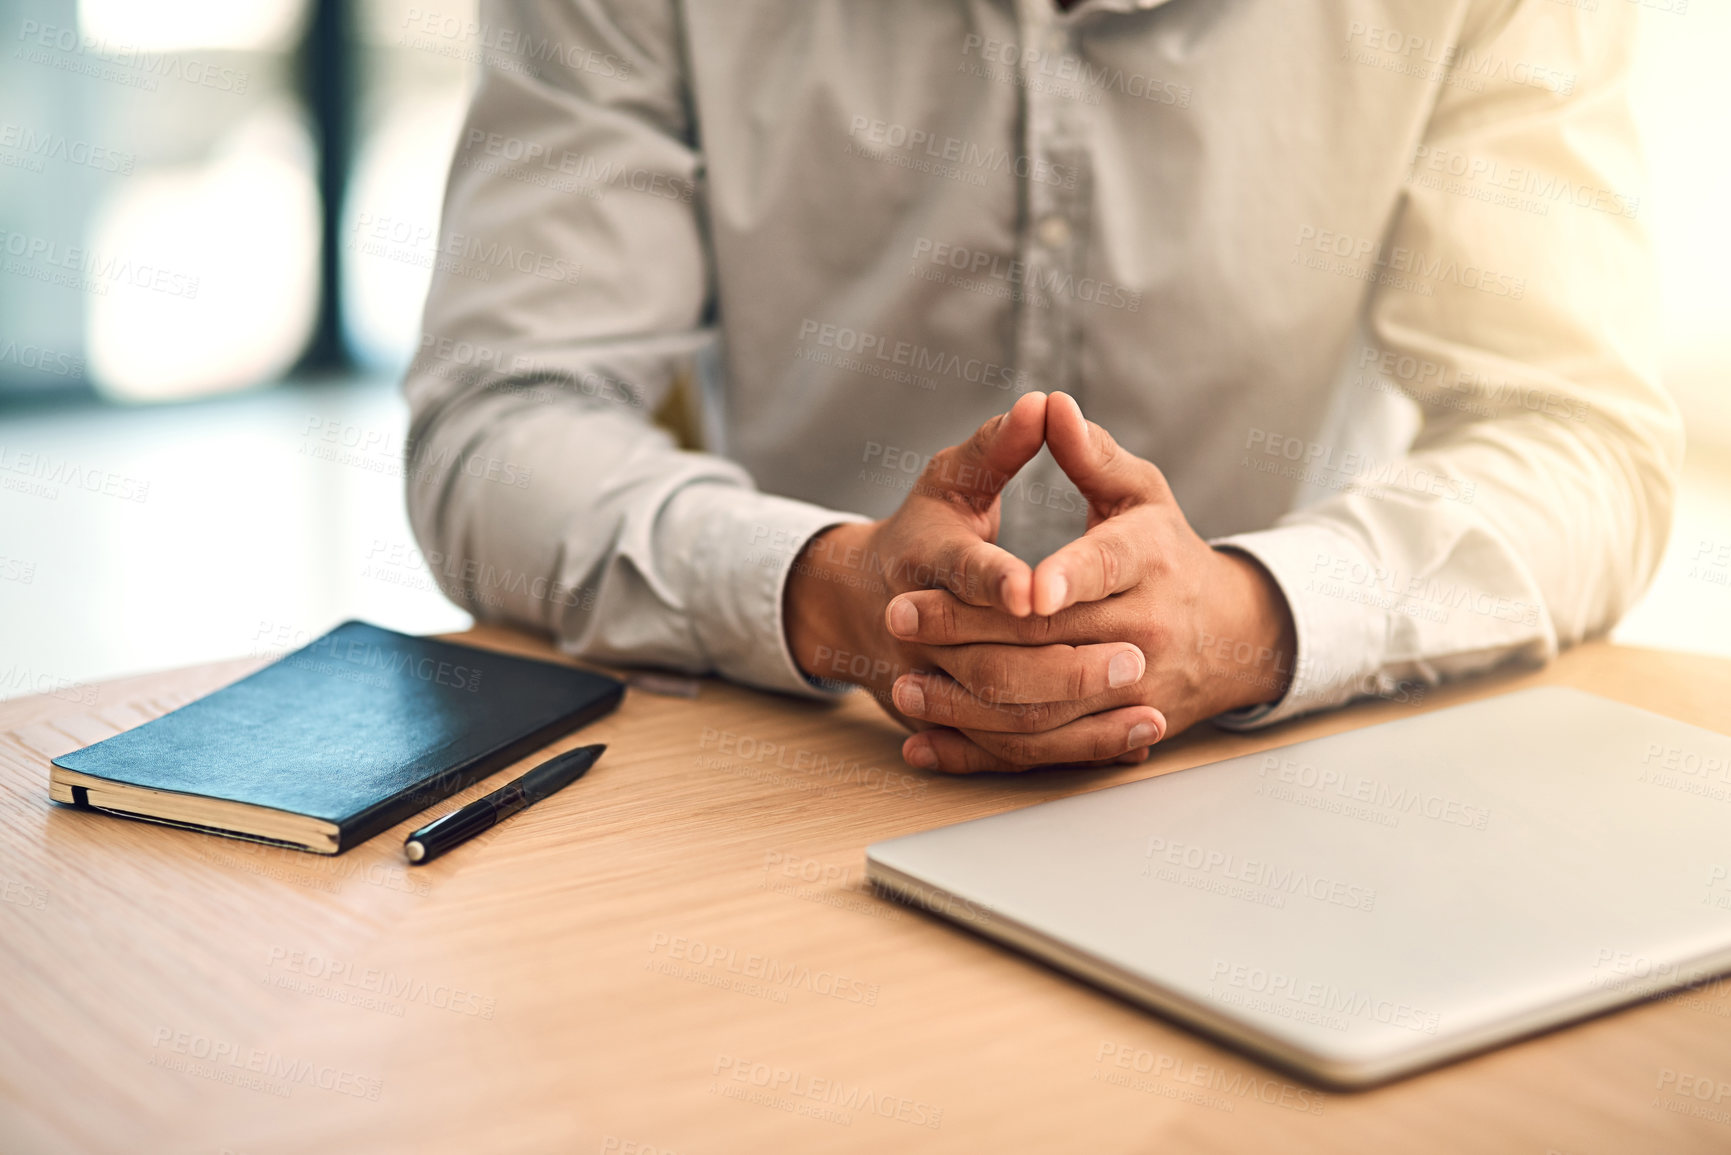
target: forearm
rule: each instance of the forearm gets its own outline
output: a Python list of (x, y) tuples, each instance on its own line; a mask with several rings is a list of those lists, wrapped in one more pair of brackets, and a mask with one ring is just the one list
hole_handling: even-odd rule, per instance
[(1279, 582), (1255, 556), (1230, 548), (1214, 551), (1223, 564), (1214, 613), (1197, 639), (1198, 656), (1210, 689), (1211, 705), (1204, 711), (1210, 715), (1278, 703), (1288, 692), (1296, 665), (1297, 639), (1293, 613)]
[(1466, 31), (1462, 54), (1484, 59), (1543, 60), (1569, 82), (1536, 89), (1505, 78), (1442, 87), (1416, 156), (1465, 157), (1498, 170), (1529, 172), (1557, 188), (1617, 190), (1614, 205), (1554, 202), (1546, 213), (1514, 221), (1507, 206), (1461, 195), (1445, 182), (1409, 180), (1380, 259), (1435, 271), (1420, 293), (1393, 282), (1370, 289), (1364, 347), (1351, 353), (1340, 386), (1362, 390), (1337, 409), (1341, 428), (1375, 407), (1368, 398), (1405, 394), (1418, 406), (1423, 424), (1408, 454), (1374, 462), (1343, 450), (1326, 429), (1312, 443), (1327, 464), (1306, 469), (1330, 495), (1287, 516), (1274, 529), (1225, 539), (1259, 558), (1277, 578), (1293, 608), (1298, 643), (1293, 688), (1266, 720), (1337, 704), (1359, 694), (1401, 694), (1401, 684), (1472, 673), (1509, 660), (1543, 661), (1565, 645), (1609, 628), (1643, 590), (1663, 550), (1682, 451), (1681, 422), (1657, 381), (1657, 294), (1649, 245), (1636, 214), (1643, 177), (1626, 95), (1634, 11), (1561, 12), (1552, 6), (1523, 5)]
[[(859, 591), (864, 587), (882, 600), (883, 582), (864, 563), (872, 527), (865, 522), (829, 526), (805, 543), (792, 563), (784, 587), (783, 613), (786, 641), (792, 659), (806, 676), (840, 682), (860, 682), (871, 672), (872, 656), (883, 647), (873, 636), (874, 623), (866, 620)], [(866, 667), (856, 670), (856, 656)]]
[(712, 672), (781, 691), (811, 692), (781, 644), (781, 592), (797, 543), (847, 515), (756, 492), (739, 466), (712, 455), (677, 451), (664, 433), (635, 417), (580, 403), (552, 401), (529, 405), (505, 395), (469, 402), (443, 421), (427, 421), (410, 464), (409, 505), (416, 534), (443, 589), (479, 617), (514, 622), (551, 633), (565, 651), (598, 660)]
[[(408, 495), (414, 529), (443, 588), (478, 615), (550, 631), (567, 651), (603, 660), (713, 672), (772, 688), (811, 692), (781, 643), (781, 589), (796, 544), (843, 516), (755, 491), (744, 469), (718, 456), (681, 451), (650, 420), (711, 339), (710, 254), (700, 208), (703, 167), (690, 114), (678, 5), (668, 1), (536, 5), (525, 0), (486, 0), (482, 17), (577, 52), (583, 66), (512, 69), (503, 54), (490, 55), (457, 143), (440, 230), (439, 253), (480, 253), (488, 267), (442, 259), (434, 265), (420, 351), (405, 380), (412, 416)], [(581, 175), (591, 171), (643, 178), (615, 188)], [(570, 179), (545, 180), (553, 160), (578, 170)]]
[(1293, 609), (1296, 647), (1293, 690), (1264, 721), (1339, 704), (1357, 695), (1403, 695), (1402, 685), (1476, 673), (1510, 660), (1545, 661), (1563, 646), (1609, 628), (1638, 596), (1656, 566), (1670, 519), (1676, 465), (1661, 446), (1633, 432), (1594, 428), (1549, 429), (1540, 418), (1511, 418), (1457, 431), (1390, 468), (1409, 482), (1343, 495), (1289, 516), (1275, 528), (1222, 541), (1257, 557), (1277, 579)]

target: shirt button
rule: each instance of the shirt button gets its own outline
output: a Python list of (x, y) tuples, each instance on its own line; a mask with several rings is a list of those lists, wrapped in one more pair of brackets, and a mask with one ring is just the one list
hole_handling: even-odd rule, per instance
[(1037, 235), (1040, 242), (1047, 248), (1056, 250), (1065, 247), (1071, 239), (1071, 229), (1067, 220), (1060, 215), (1048, 215), (1038, 222)]

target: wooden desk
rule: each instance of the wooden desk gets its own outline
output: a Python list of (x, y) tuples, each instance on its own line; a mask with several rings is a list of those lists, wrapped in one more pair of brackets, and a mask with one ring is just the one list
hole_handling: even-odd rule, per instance
[[(880, 1151), (1246, 1152), (1720, 1152), (1731, 1150), (1731, 982), (1631, 1009), (1366, 1094), (1324, 1094), (1008, 951), (874, 896), (861, 886), (864, 846), (875, 840), (1537, 682), (1572, 684), (1723, 731), (1731, 726), (1731, 662), (1590, 644), (1543, 671), (1451, 687), (1413, 705), (1375, 703), (1252, 736), (1199, 731), (1166, 745), (1149, 764), (1117, 771), (944, 779), (901, 769), (897, 734), (863, 695), (837, 709), (787, 702), (710, 681), (695, 701), (632, 693), (620, 713), (564, 742), (609, 741), (612, 750), (585, 782), (450, 857), (411, 872), (401, 860), (401, 829), (331, 860), (53, 807), (47, 800), (47, 759), (219, 686), (258, 664), (234, 661), (0, 705), (0, 1151), (23, 1152), (720, 1152)], [(542, 654), (543, 644), (500, 632), (476, 632), (475, 643)]]

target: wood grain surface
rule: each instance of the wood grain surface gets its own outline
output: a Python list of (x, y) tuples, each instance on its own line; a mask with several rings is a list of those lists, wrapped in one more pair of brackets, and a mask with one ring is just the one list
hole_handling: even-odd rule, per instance
[[(47, 800), (48, 759), (152, 717), (238, 677), (261, 660), (221, 663), (0, 704), (0, 1152), (40, 1152), (675, 1152), (1530, 1152), (1731, 1152), (1731, 982), (1648, 1003), (1368, 1093), (1324, 1093), (1031, 961), (875, 895), (862, 882), (864, 846), (873, 841), (1535, 683), (1571, 684), (1722, 732), (1731, 731), (1731, 661), (1593, 644), (1570, 651), (1550, 667), (1443, 688), (1410, 703), (1376, 702), (1246, 736), (1198, 728), (1135, 768), (948, 779), (903, 768), (897, 731), (862, 694), (832, 709), (706, 681), (695, 700), (632, 691), (620, 712), (553, 747), (604, 740), (611, 749), (584, 781), (424, 869), (407, 867), (399, 849), (409, 823), (333, 860), (57, 807)], [(458, 640), (550, 657), (543, 641), (484, 629)], [(521, 765), (456, 796), (464, 802), (522, 771)]]

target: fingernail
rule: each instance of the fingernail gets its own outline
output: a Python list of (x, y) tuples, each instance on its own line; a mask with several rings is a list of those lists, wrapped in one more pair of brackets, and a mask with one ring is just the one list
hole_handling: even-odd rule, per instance
[(1108, 671), (1109, 686), (1117, 688), (1137, 682), (1142, 675), (1142, 661), (1136, 652), (1129, 650), (1118, 652), (1110, 661)]
[(903, 759), (916, 768), (923, 769), (934, 769), (937, 764), (937, 755), (927, 740), (917, 737), (909, 739), (903, 746)]
[(1051, 585), (1054, 608), (1062, 606), (1067, 595), (1067, 581), (1063, 574), (1055, 575)]
[(925, 708), (925, 698), (921, 687), (911, 679), (902, 679), (895, 684), (892, 691), (893, 699), (898, 709), (907, 714), (914, 716), (923, 715)]
[(1144, 721), (1133, 726), (1128, 735), (1127, 746), (1132, 749), (1143, 747), (1153, 744), (1158, 739), (1158, 732), (1156, 726), (1151, 722)]
[(899, 637), (911, 637), (917, 633), (919, 626), (919, 616), (917, 608), (910, 600), (903, 598), (891, 603), (888, 613), (888, 622), (891, 632)]

